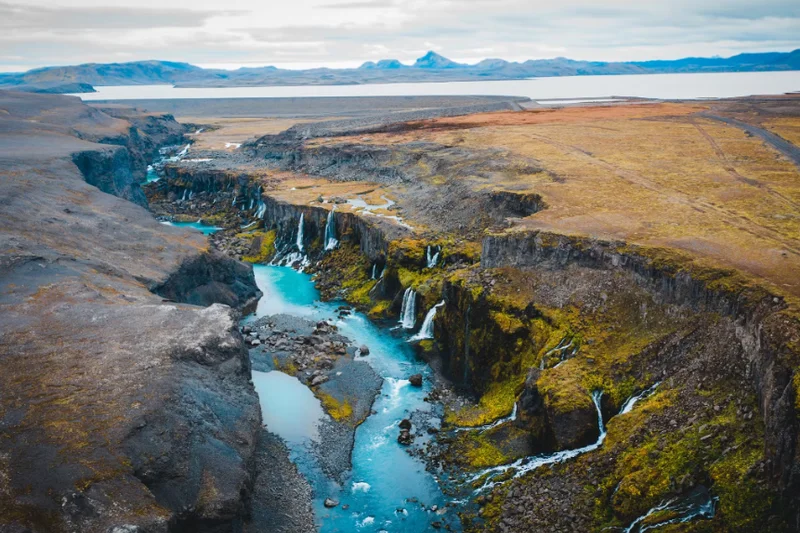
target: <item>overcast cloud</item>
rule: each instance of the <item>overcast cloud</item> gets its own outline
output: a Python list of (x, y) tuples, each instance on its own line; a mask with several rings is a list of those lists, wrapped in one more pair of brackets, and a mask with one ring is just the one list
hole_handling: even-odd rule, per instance
[(431, 49), (455, 60), (474, 62), (487, 57), (521, 60), (563, 56), (575, 59), (620, 61), (737, 54), (742, 52), (789, 51), (800, 47), (800, 3), (796, 0), (715, 0), (682, 0), (656, 1), (605, 0), (600, 6), (596, 0), (293, 0), (240, 0), (233, 2), (202, 0), (116, 0), (110, 8), (108, 0), (19, 0), (0, 3), (0, 71), (20, 71), (47, 65), (159, 59), (222, 67), (274, 65), (292, 68), (358, 66), (362, 61), (394, 57), (408, 63)]

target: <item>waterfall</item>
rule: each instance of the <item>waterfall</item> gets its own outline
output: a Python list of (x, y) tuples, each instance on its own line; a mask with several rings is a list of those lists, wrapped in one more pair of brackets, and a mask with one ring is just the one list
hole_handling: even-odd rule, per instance
[(185, 189), (182, 197), (181, 201), (185, 201), (187, 198), (188, 189)]
[(233, 198), (231, 205), (232, 207), (235, 206), (236, 201), (237, 197), (238, 196), (234, 195)]
[(620, 411), (620, 415), (628, 413), (632, 410), (635, 404), (639, 401), (652, 395), (660, 384), (660, 382), (658, 382), (653, 385), (647, 389), (638, 394), (630, 396), (623, 405)]
[(441, 249), (437, 247), (437, 251), (432, 255), (432, 247), (428, 245), (426, 251), (427, 267), (431, 268), (435, 267), (438, 262), (439, 257)]
[(328, 215), (325, 230), (325, 250), (331, 250), (335, 249), (338, 245), (338, 241), (336, 237), (335, 211), (335, 207), (331, 209)]
[(597, 412), (599, 435), (597, 440), (593, 443), (578, 449), (566, 450), (544, 455), (521, 458), (509, 464), (488, 468), (478, 472), (469, 480), (470, 484), (486, 476), (484, 483), (476, 492), (491, 488), (503, 482), (501, 481), (491, 481), (510, 470), (516, 470), (512, 478), (517, 478), (544, 465), (559, 463), (597, 449), (601, 446), (607, 434), (602, 415), (601, 406), (602, 391), (594, 391), (591, 396)]
[(438, 308), (445, 305), (445, 301), (442, 301), (431, 308), (426, 315), (419, 332), (408, 340), (411, 342), (435, 338), (434, 337), (433, 331), (434, 323), (434, 319)]
[(190, 191), (188, 199), (190, 200), (193, 199), (194, 195), (194, 191)]
[(189, 144), (187, 144), (177, 155), (178, 158), (181, 158), (187, 155), (191, 145)]
[(490, 423), (484, 425), (472, 427), (459, 427), (455, 429), (455, 432), (466, 431), (477, 431), (484, 432), (488, 430), (510, 421), (512, 422), (516, 420), (518, 412), (518, 403), (515, 401), (510, 415), (506, 417), (501, 418)]
[(376, 274), (376, 273), (377, 263), (373, 264), (371, 278), (373, 280), (377, 279)]
[(263, 201), (259, 201), (258, 204), (258, 208), (255, 214), (255, 218), (258, 219), (262, 218), (265, 214), (266, 210), (266, 205)]
[[(652, 508), (645, 514), (635, 520), (625, 529), (625, 533), (641, 533), (667, 525), (685, 523), (697, 518), (710, 519), (714, 517), (718, 498), (712, 498), (705, 487), (699, 486), (683, 502), (673, 499), (663, 502)], [(658, 518), (644, 526), (643, 522), (649, 517), (662, 511), (669, 511), (659, 522)]]
[(303, 252), (303, 248), (304, 226), (303, 228), (304, 220), (304, 215), (302, 212), (299, 220), (297, 233), (296, 244), (299, 252)]
[(251, 199), (248, 210), (252, 210), (254, 206), (254, 199), (251, 198)]
[(415, 324), (416, 291), (408, 287), (404, 293), (399, 322), (404, 329), (413, 329)]

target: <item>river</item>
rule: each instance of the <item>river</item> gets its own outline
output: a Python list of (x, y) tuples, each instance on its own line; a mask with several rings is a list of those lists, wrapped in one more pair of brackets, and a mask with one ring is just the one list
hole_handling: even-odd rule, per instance
[(529, 97), (533, 100), (564, 99), (574, 100), (601, 99), (616, 96), (668, 99), (724, 98), (754, 95), (771, 95), (800, 91), (800, 71), (778, 72), (706, 73), (552, 77), (517, 80), (428, 83), (405, 83), (342, 85), (205, 88), (176, 88), (168, 85), (98, 86), (96, 93), (76, 94), (85, 101), (108, 100), (211, 98), (331, 97), (350, 96), (493, 95)]
[[(321, 302), (310, 276), (285, 267), (254, 265), (257, 285), (264, 294), (250, 319), (281, 313), (317, 320), (328, 320), (336, 324), (341, 334), (351, 339), (357, 345), (366, 344), (371, 352), (364, 358), (384, 380), (382, 389), (373, 406), (373, 413), (356, 430), (352, 460), (353, 468), (348, 480), (341, 486), (327, 479), (317, 466), (310, 443), (315, 437), (314, 422), (323, 416), (318, 401), (298, 380), (276, 371), (266, 374), (254, 372), (254, 383), (259, 394), (267, 428), (282, 437), (290, 448), (292, 459), (314, 488), (316, 517), (322, 533), (351, 533), (355, 531), (377, 531), (418, 533), (434, 530), (430, 523), (446, 519), (456, 531), (459, 524), (453, 508), (448, 508), (446, 518), (431, 510), (432, 505), (444, 510), (449, 500), (443, 495), (435, 478), (425, 470), (423, 462), (407, 453), (407, 449), (397, 442), (398, 422), (416, 412), (431, 413), (433, 407), (422, 399), (430, 392), (430, 381), (426, 379), (422, 388), (411, 387), (407, 377), (418, 372), (429, 378), (431, 372), (425, 363), (418, 360), (407, 340), (407, 335), (375, 324), (358, 312), (340, 320), (336, 311), (341, 302)], [(338, 500), (340, 505), (332, 509), (325, 508), (323, 502), (328, 496)]]

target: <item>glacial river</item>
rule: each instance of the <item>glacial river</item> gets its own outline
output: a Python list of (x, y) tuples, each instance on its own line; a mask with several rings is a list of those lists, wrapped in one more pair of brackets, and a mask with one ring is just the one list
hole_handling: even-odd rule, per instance
[[(310, 276), (285, 267), (255, 265), (254, 269), (257, 283), (264, 295), (257, 306), (256, 317), (283, 313), (315, 320), (328, 320), (336, 324), (341, 334), (351, 339), (357, 345), (366, 344), (371, 353), (361, 359), (369, 363), (384, 380), (383, 387), (373, 406), (373, 414), (356, 430), (351, 475), (341, 486), (327, 479), (317, 466), (309, 446), (316, 436), (314, 422), (324, 415), (315, 397), (298, 380), (275, 371), (268, 373), (254, 372), (254, 382), (261, 401), (265, 421), (269, 430), (284, 438), (291, 451), (292, 458), (314, 489), (316, 518), (322, 533), (385, 532), (420, 533), (433, 530), (431, 522), (446, 521), (457, 531), (458, 520), (452, 507), (444, 517), (431, 510), (432, 505), (443, 509), (449, 500), (443, 495), (435, 478), (426, 471), (423, 462), (407, 454), (407, 448), (397, 443), (398, 423), (413, 412), (429, 412), (432, 405), (422, 400), (431, 390), (427, 378), (422, 388), (411, 387), (407, 378), (417, 372), (429, 377), (430, 371), (425, 363), (417, 360), (407, 340), (408, 335), (378, 326), (358, 312), (340, 320), (335, 310), (342, 302), (321, 302)], [(339, 506), (327, 510), (322, 503), (328, 497), (338, 500)]]
[(669, 99), (723, 98), (754, 95), (771, 95), (800, 91), (800, 71), (779, 72), (707, 73), (552, 77), (516, 80), (427, 83), (403, 83), (321, 86), (288, 86), (209, 88), (175, 88), (169, 85), (99, 86), (96, 93), (76, 94), (86, 101), (107, 100), (194, 98), (236, 98), (378, 96), (504, 95), (529, 97), (533, 100), (564, 99), (572, 100), (601, 99), (615, 96)]

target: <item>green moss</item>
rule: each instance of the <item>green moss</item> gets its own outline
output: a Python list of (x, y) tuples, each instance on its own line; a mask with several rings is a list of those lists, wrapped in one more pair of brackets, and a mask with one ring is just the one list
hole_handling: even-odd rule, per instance
[(267, 263), (275, 256), (275, 249), (274, 245), (277, 233), (275, 229), (267, 232), (261, 231), (255, 231), (237, 234), (237, 237), (247, 240), (251, 243), (251, 249), (254, 244), (258, 244), (258, 253), (254, 255), (246, 255), (242, 257), (243, 261), (251, 263)]
[(464, 407), (458, 410), (448, 410), (445, 415), (445, 422), (453, 426), (472, 427), (486, 424), (510, 414), (517, 397), (524, 383), (524, 376), (513, 376), (506, 379), (492, 383), (486, 393), (482, 395), (477, 405)]
[(348, 400), (339, 401), (331, 395), (318, 390), (317, 389), (316, 394), (320, 400), (326, 412), (336, 421), (350, 423), (355, 426), (357, 421), (352, 419), (353, 415), (353, 411), (352, 406)]
[(380, 300), (369, 310), (368, 315), (371, 319), (379, 319), (386, 318), (391, 304), (391, 300)]
[(796, 412), (800, 413), (800, 371), (795, 370), (793, 378), (793, 382), (795, 398), (795, 406)]
[[(758, 531), (758, 524), (764, 524), (772, 503), (771, 493), (752, 476), (755, 465), (763, 460), (763, 447), (755, 436), (763, 433), (762, 423), (756, 419), (749, 421), (740, 416), (734, 403), (712, 417), (697, 420), (680, 430), (663, 433), (642, 433), (649, 418), (675, 403), (685, 392), (669, 388), (659, 392), (644, 401), (627, 415), (610, 420), (607, 439), (601, 453), (619, 453), (613, 474), (603, 480), (599, 488), (611, 500), (612, 508), (608, 508), (605, 497), (596, 500), (595, 519), (601, 528), (619, 526), (642, 514), (655, 505), (680, 493), (682, 488), (705, 483), (720, 500), (716, 521), (721, 522), (725, 531)], [(747, 401), (755, 406), (755, 399), (748, 396)]]

